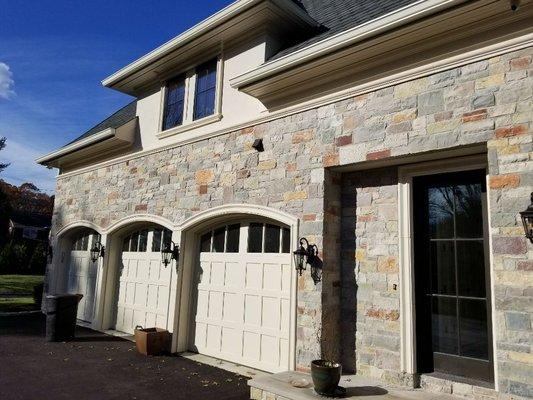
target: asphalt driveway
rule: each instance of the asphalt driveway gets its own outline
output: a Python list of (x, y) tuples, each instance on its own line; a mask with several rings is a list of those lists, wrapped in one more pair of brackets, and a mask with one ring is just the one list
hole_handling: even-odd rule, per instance
[(44, 341), (44, 317), (40, 314), (29, 316), (0, 316), (0, 400), (24, 399), (74, 399), (78, 400), (91, 399), (103, 400), (114, 399), (186, 399), (249, 400), (249, 389), (245, 377), (213, 367), (198, 363), (178, 356), (146, 357), (137, 353), (132, 342), (78, 327), (75, 341), (59, 343), (49, 343)]

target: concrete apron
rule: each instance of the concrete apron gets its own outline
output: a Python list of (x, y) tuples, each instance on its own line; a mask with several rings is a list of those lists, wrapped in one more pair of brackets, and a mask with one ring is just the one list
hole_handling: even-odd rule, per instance
[[(326, 399), (314, 392), (311, 378), (309, 374), (297, 372), (284, 372), (278, 374), (258, 376), (248, 381), (251, 391), (251, 400), (258, 400), (269, 399), (276, 400), (315, 400), (319, 398)], [(412, 389), (395, 387), (389, 386), (371, 379), (354, 375), (346, 375), (341, 377), (340, 386), (345, 388), (347, 392), (343, 399), (386, 400), (408, 399), (411, 400), (443, 400), (460, 399), (452, 395), (430, 393), (420, 389)], [(306, 379), (309, 383), (307, 387), (303, 388), (294, 387), (291, 383), (292, 381)]]

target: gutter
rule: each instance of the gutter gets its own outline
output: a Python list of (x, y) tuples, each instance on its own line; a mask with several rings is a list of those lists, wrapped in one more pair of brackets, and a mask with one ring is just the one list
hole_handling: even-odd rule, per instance
[(116, 134), (116, 130), (113, 128), (109, 128), (96, 134), (90, 136), (86, 138), (75, 142), (71, 144), (45, 155), (37, 159), (36, 158), (36, 162), (43, 165), (49, 162), (66, 155), (86, 147), (92, 144), (114, 137)]
[(420, 0), (412, 4), (396, 10), (360, 25), (308, 46), (262, 65), (257, 68), (230, 80), (231, 87), (240, 89), (276, 75), (300, 65), (308, 63), (323, 56), (388, 31), (413, 22), (429, 15), (434, 14), (448, 8), (467, 2), (467, 0)]
[[(101, 82), (104, 87), (112, 87), (122, 80), (155, 62), (158, 59), (165, 56), (193, 40), (203, 35), (207, 32), (226, 22), (250, 8), (265, 1), (266, 0), (238, 0), (231, 4), (179, 35), (121, 69), (106, 78)], [(291, 12), (307, 23), (313, 26), (320, 25), (291, 0), (270, 0), (281, 8)]]

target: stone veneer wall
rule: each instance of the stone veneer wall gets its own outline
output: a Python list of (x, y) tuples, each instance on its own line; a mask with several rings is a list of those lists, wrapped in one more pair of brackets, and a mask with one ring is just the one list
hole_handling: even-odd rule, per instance
[(388, 381), (403, 381), (400, 372), (400, 311), (398, 227), (398, 188), (397, 167), (346, 174), (343, 178), (342, 189), (342, 250), (342, 270), (343, 282), (342, 289), (344, 348), (351, 350), (344, 354), (343, 364), (354, 369), (357, 373), (371, 376)]
[[(68, 223), (79, 219), (90, 220), (103, 227), (133, 213), (147, 213), (160, 215), (178, 223), (200, 210), (227, 203), (247, 203), (262, 204), (288, 212), (301, 219), (300, 232), (324, 250), (323, 235), (339, 222), (324, 208), (338, 201), (338, 190), (325, 188), (323, 183), (330, 182), (324, 168), (340, 166), (478, 143), (487, 143), (489, 164), (490, 215), (492, 244), (495, 314), (496, 354), (501, 391), (533, 398), (533, 350), (532, 346), (533, 290), (533, 247), (526, 242), (516, 214), (526, 207), (533, 182), (532, 138), (533, 102), (532, 47), (355, 97), (225, 135), (140, 157), (58, 179), (53, 232)], [(368, 247), (359, 249), (358, 278), (366, 285), (374, 279), (372, 293), (362, 288), (356, 327), (360, 329), (355, 343), (362, 348), (356, 359), (361, 373), (375, 374), (380, 371), (385, 375), (398, 364), (394, 330), (397, 325), (397, 293), (389, 288), (396, 273), (379, 272), (372, 276), (373, 261), (377, 268), (394, 270), (393, 254), (370, 254)], [(327, 252), (321, 255), (325, 262), (323, 282), (315, 286), (308, 273), (298, 282), (297, 367), (304, 370), (320, 351), (314, 334), (316, 322), (333, 315), (339, 316), (339, 296), (350, 298), (350, 283), (356, 276), (343, 264), (342, 284), (338, 282), (339, 262)], [(350, 351), (353, 347), (349, 329), (346, 338), (333, 329), (338, 323), (327, 323), (331, 330), (322, 334), (329, 341), (336, 340)], [(364, 219), (356, 222), (355, 230), (363, 229), (363, 237), (356, 238), (356, 245), (362, 246), (380, 235), (363, 225)], [(266, 152), (258, 153), (250, 147), (256, 137), (263, 137)], [(393, 232), (385, 231), (386, 253), (392, 249)], [(377, 334), (362, 335), (380, 327), (387, 328)], [(387, 182), (383, 193), (388, 195), (392, 182)], [(391, 337), (391, 343), (382, 343), (383, 339)], [(381, 188), (371, 195), (381, 196)]]

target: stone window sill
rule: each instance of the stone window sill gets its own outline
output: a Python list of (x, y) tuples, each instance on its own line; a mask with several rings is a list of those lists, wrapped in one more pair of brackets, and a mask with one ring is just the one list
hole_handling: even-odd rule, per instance
[(182, 125), (163, 131), (157, 134), (157, 139), (163, 139), (177, 134), (207, 125), (219, 121), (223, 118), (221, 113), (217, 113), (210, 116)]

